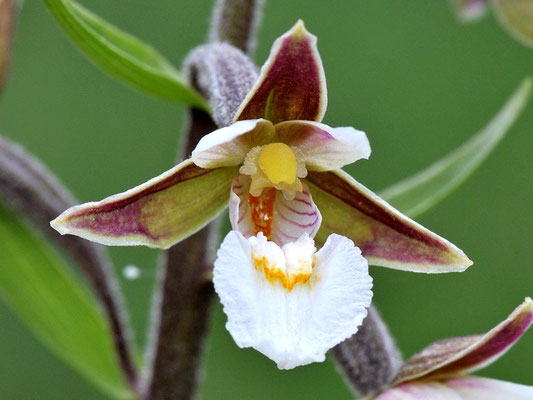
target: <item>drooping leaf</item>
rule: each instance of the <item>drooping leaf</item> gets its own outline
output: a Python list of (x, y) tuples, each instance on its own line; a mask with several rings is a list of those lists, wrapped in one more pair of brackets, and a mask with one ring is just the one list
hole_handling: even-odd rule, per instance
[(517, 119), (528, 101), (531, 92), (532, 82), (531, 78), (526, 78), (515, 91), (507, 102), (486, 127), (461, 146), (443, 158), (422, 171), (391, 186), (380, 193), (383, 198), (410, 217), (418, 216), (439, 202), (465, 181), (481, 164), (488, 156), (509, 130), (512, 125)]
[(0, 205), (0, 294), (30, 328), (50, 349), (78, 372), (114, 398), (128, 399), (133, 397), (122, 376), (113, 343), (111, 331), (102, 312), (85, 288), (79, 285), (59, 257), (46, 243), (22, 222), (5, 205)]
[(83, 53), (103, 69), (120, 78), (127, 83), (139, 89), (167, 100), (175, 101), (208, 110), (209, 108), (201, 96), (186, 84), (178, 71), (166, 59), (150, 46), (110, 24), (72, 0), (44, 0), (49, 10), (67, 34)]
[(517, 39), (526, 45), (533, 47), (533, 0), (494, 0), (493, 3), (496, 14), (503, 26)]

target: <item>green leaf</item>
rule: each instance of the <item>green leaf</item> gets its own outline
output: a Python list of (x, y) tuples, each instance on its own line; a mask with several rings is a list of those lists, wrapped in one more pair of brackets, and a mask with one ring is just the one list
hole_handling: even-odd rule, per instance
[(421, 214), (439, 202), (465, 181), (487, 157), (505, 135), (521, 113), (529, 98), (533, 81), (528, 76), (518, 87), (507, 102), (486, 127), (461, 146), (424, 170), (384, 190), (380, 195), (395, 207), (410, 217), (414, 217)]
[(68, 35), (83, 53), (103, 69), (139, 89), (167, 100), (175, 101), (200, 108), (207, 111), (209, 107), (204, 99), (195, 91), (187, 85), (177, 70), (161, 55), (150, 46), (110, 24), (72, 0), (44, 0), (52, 14)]
[(105, 317), (87, 290), (78, 284), (66, 266), (53, 250), (37, 235), (18, 219), (16, 215), (0, 203), (0, 294), (34, 333), (57, 355), (86, 378), (94, 383), (112, 397), (120, 399), (130, 399), (134, 397), (124, 381), (118, 364), (110, 330)]

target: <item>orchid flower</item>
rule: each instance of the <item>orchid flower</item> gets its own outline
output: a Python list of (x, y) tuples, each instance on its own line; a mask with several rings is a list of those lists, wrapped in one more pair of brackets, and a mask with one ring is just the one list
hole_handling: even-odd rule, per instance
[[(421, 272), (444, 272), (465, 270), (472, 263), (458, 248), (403, 215), (341, 170), (342, 166), (370, 156), (370, 147), (365, 133), (350, 127), (332, 128), (320, 122), (326, 110), (326, 84), (321, 60), (316, 47), (316, 37), (308, 33), (301, 21), (276, 41), (256, 83), (237, 110), (233, 124), (214, 131), (201, 139), (189, 159), (143, 185), (96, 203), (90, 203), (70, 208), (51, 223), (60, 232), (73, 234), (108, 245), (144, 245), (166, 249), (201, 228), (216, 216), (229, 203), (232, 229), (222, 244), (213, 271), (214, 285), (228, 317), (227, 327), (239, 347), (253, 347), (275, 361), (279, 368), (286, 369), (316, 361), (323, 361), (327, 350), (354, 334), (365, 317), (372, 295), (367, 263)], [(318, 246), (325, 244), (317, 253), (313, 239), (317, 235)]]
[(70, 208), (50, 223), (62, 234), (68, 233), (108, 245), (145, 245), (158, 248), (168, 248), (206, 225), (228, 205), (228, 193), (232, 226), (246, 237), (260, 233), (280, 246), (299, 239), (305, 232), (311, 238), (316, 234), (317, 244), (323, 244), (331, 232), (346, 236), (356, 244), (370, 264), (411, 271), (433, 273), (465, 270), (472, 262), (457, 247), (406, 217), (340, 169), (343, 165), (369, 156), (370, 150), (365, 134), (352, 128), (331, 128), (321, 122), (327, 103), (325, 78), (321, 60), (316, 47), (316, 37), (307, 32), (302, 22), (298, 22), (289, 32), (277, 39), (256, 83), (235, 114), (235, 123), (211, 133), (201, 140), (191, 158), (140, 186), (98, 202), (92, 202)]
[(432, 344), (420, 353), (414, 356), (403, 365), (392, 387), (378, 395), (375, 400), (499, 400), (528, 400), (533, 399), (533, 387), (499, 380), (466, 375), (492, 363), (512, 347), (533, 323), (533, 301), (527, 297), (524, 302), (514, 310), (507, 319), (485, 334), (446, 339)]

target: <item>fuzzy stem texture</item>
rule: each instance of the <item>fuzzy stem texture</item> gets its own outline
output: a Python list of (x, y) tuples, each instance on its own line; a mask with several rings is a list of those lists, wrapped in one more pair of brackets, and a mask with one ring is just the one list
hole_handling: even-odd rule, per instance
[(368, 315), (356, 334), (333, 348), (331, 352), (339, 370), (351, 388), (360, 396), (373, 396), (389, 386), (403, 363), (401, 355), (388, 329), (375, 307), (371, 306), (368, 311)]
[(211, 23), (211, 30), (209, 36), (209, 40), (213, 42), (226, 42), (241, 50), (248, 55), (252, 55), (255, 48), (255, 44), (256, 32), (260, 24), (262, 7), (264, 2), (263, 0), (217, 0), (216, 4), (214, 8)]
[[(213, 222), (198, 232), (179, 243), (164, 253), (161, 279), (152, 314), (152, 330), (148, 349), (147, 366), (144, 376), (142, 388), (142, 395), (145, 400), (182, 399), (192, 399), (196, 394), (206, 331), (214, 289), (209, 277), (215, 257), (215, 250), (219, 242), (219, 223)], [(219, 127), (231, 120), (238, 106), (255, 81), (257, 70), (253, 64), (242, 52), (227, 44), (221, 43), (199, 47), (186, 62), (186, 75), (193, 86), (203, 94), (211, 103)], [(189, 123), (183, 148), (185, 155), (189, 155), (201, 138), (217, 128), (217, 124), (203, 111), (191, 109), (188, 115)]]

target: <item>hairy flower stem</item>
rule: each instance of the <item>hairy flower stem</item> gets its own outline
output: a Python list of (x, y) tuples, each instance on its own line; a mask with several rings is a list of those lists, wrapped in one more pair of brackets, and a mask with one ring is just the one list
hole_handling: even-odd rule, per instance
[(375, 307), (371, 306), (368, 311), (368, 315), (355, 335), (336, 346), (331, 351), (338, 368), (349, 385), (358, 394), (362, 396), (372, 396), (385, 389), (394, 378), (402, 364), (402, 357), (388, 329)]
[[(192, 399), (196, 392), (204, 340), (210, 307), (214, 292), (212, 283), (209, 278), (218, 242), (219, 225), (216, 221), (179, 243), (163, 254), (164, 262), (159, 291), (154, 306), (152, 333), (149, 347), (147, 369), (142, 391), (144, 400), (173, 399)], [(189, 123), (183, 148), (185, 156), (190, 154), (200, 139), (206, 134), (225, 124), (230, 123), (238, 106), (257, 78), (257, 68), (241, 51), (228, 44), (217, 43), (200, 47), (194, 50), (185, 62), (186, 75), (193, 86), (209, 100), (214, 112), (213, 119), (203, 111), (191, 109), (188, 116)]]
[(211, 24), (211, 30), (209, 36), (209, 40), (213, 42), (226, 42), (241, 50), (245, 53), (251, 55), (255, 48), (255, 44), (256, 32), (260, 22), (263, 0), (217, 0), (213, 13)]
[[(218, 237), (219, 226), (215, 221), (163, 253), (159, 292), (155, 300), (152, 322), (152, 328), (146, 373), (142, 391), (144, 400), (192, 399), (196, 393), (203, 346), (210, 308), (214, 292), (212, 283), (208, 277), (215, 256), (214, 251)], [(186, 153), (190, 153), (202, 136), (214, 130), (216, 126), (210, 117), (203, 111), (191, 109), (188, 116), (188, 129), (184, 148)]]

